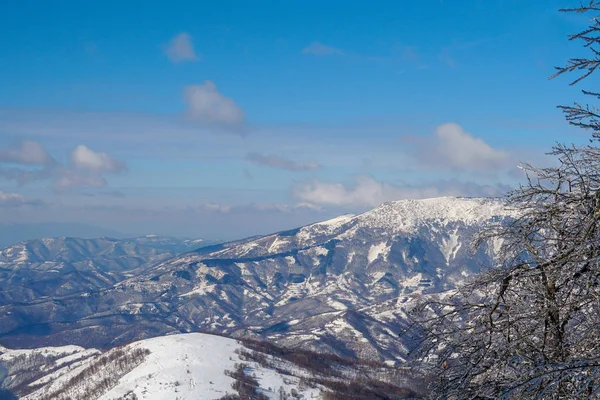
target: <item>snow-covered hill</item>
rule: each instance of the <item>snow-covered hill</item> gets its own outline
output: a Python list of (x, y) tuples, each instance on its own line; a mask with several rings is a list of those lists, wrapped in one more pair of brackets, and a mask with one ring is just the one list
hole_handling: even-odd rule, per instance
[(103, 291), (62, 297), (28, 304), (0, 307), (0, 343), (18, 345), (72, 343), (96, 346), (112, 345), (164, 333), (203, 330), (241, 337), (261, 337), (281, 343), (352, 357), (358, 357), (391, 362), (402, 361), (410, 343), (399, 342), (398, 334), (403, 328), (403, 305), (424, 293), (449, 290), (484, 266), (493, 263), (499, 243), (486, 243), (473, 254), (469, 245), (476, 233), (492, 222), (500, 222), (515, 215), (499, 199), (443, 198), (389, 202), (361, 215), (348, 215), (285, 232), (208, 247), (164, 261), (136, 276), (126, 279)]
[[(399, 393), (414, 393), (409, 389), (415, 376), (408, 372), (383, 366), (354, 364), (343, 360), (332, 359), (321, 367), (333, 368), (330, 373), (322, 375), (318, 368), (302, 362), (298, 355), (258, 344), (246, 344), (223, 337), (197, 333), (158, 337), (140, 341), (106, 351), (71, 346), (25, 350), (0, 349), (0, 368), (4, 369), (5, 375), (0, 381), (0, 386), (11, 390), (23, 400), (58, 400), (75, 399), (98, 400), (133, 399), (162, 400), (185, 399), (218, 399), (228, 394), (233, 395), (241, 390), (234, 384), (240, 380), (252, 387), (248, 389), (265, 399), (313, 399), (322, 398), (320, 393), (336, 391), (335, 383), (355, 379), (361, 370), (368, 367), (371, 372), (381, 375), (377, 380), (379, 386), (385, 385)], [(364, 386), (367, 390), (370, 385), (366, 381)], [(294, 362), (295, 357), (300, 360), (300, 364)]]

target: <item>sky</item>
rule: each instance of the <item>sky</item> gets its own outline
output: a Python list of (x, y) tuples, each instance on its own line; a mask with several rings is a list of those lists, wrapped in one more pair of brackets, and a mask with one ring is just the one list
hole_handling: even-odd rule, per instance
[(521, 182), (520, 161), (544, 165), (553, 161), (544, 155), (556, 142), (585, 143), (590, 134), (568, 127), (556, 105), (573, 103), (592, 78), (572, 87), (568, 76), (550, 80), (554, 67), (588, 51), (566, 37), (585, 28), (587, 17), (561, 13), (557, 9), (579, 4), (569, 0), (442, 0), (349, 2), (345, 1), (116, 1), (88, 2), (76, 1), (23, 0), (6, 2), (0, 17), (0, 222), (84, 222), (134, 235), (151, 233), (214, 239), (231, 239), (287, 229), (343, 214), (363, 212), (385, 201), (443, 196), (501, 196)]

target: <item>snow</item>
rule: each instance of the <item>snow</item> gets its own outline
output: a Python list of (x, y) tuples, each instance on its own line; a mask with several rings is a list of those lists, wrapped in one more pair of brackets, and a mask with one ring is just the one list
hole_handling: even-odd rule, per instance
[(374, 283), (375, 283), (385, 276), (386, 273), (384, 272), (379, 271), (372, 274), (372, 276)]
[(368, 263), (370, 264), (374, 261), (379, 258), (380, 255), (383, 255), (384, 258), (388, 255), (391, 248), (388, 246), (386, 242), (381, 242), (381, 243), (371, 246), (368, 253)]
[[(251, 242), (244, 244), (239, 247), (240, 254), (239, 255), (240, 257), (246, 255), (250, 252), (255, 248), (259, 246), (259, 243), (255, 242)], [(230, 249), (225, 249), (228, 250)]]
[(409, 278), (408, 278), (401, 282), (399, 282), (400, 285), (406, 287), (417, 287), (420, 282), (423, 278), (421, 273), (419, 273), (415, 275)]
[(288, 240), (284, 240), (277, 236), (276, 235), (273, 241), (269, 247), (268, 250), (269, 253), (277, 253), (284, 246), (289, 244)]
[(304, 244), (308, 243), (313, 240), (316, 234), (323, 235), (328, 235), (333, 234), (344, 225), (352, 221), (356, 217), (351, 214), (346, 214), (341, 216), (328, 220), (309, 225), (302, 228), (300, 230), (296, 235), (299, 243)]
[(183, 398), (210, 399), (220, 397), (227, 392), (232, 393), (230, 388), (233, 379), (223, 374), (224, 369), (233, 369), (233, 360), (238, 358), (234, 351), (238, 346), (235, 341), (215, 336), (196, 334), (174, 335), (145, 340), (137, 343), (132, 346), (149, 349), (151, 353), (143, 363), (120, 379), (117, 385), (99, 399), (106, 400), (117, 398), (133, 391), (140, 399), (157, 400), (172, 398), (176, 395)]
[(419, 200), (404, 200), (389, 202), (356, 217), (358, 222), (357, 227), (364, 227), (368, 228), (377, 227), (384, 228), (392, 233), (405, 232), (411, 233), (425, 221), (436, 221), (443, 225), (453, 222), (462, 222), (468, 225), (491, 220), (497, 216), (515, 216), (517, 211), (506, 208), (504, 202), (498, 199), (480, 198), (439, 197)]
[(45, 347), (33, 349), (9, 349), (3, 348), (6, 352), (0, 355), (0, 360), (6, 360), (14, 358), (24, 354), (25, 355), (29, 355), (35, 353), (37, 353), (49, 356), (51, 355), (53, 356), (68, 355), (79, 352), (87, 350), (83, 347), (70, 345), (71, 346), (51, 347)]
[(328, 250), (323, 247), (319, 246), (312, 249), (314, 249), (314, 255), (317, 256), (325, 256), (328, 254)]
[(141, 309), (145, 304), (146, 303), (129, 303), (119, 306), (119, 310), (123, 312), (127, 312), (129, 314), (139, 314)]
[(351, 251), (348, 255), (348, 262), (346, 263), (350, 264), (353, 260), (355, 255), (356, 255), (356, 251)]
[(502, 247), (503, 243), (504, 242), (502, 238), (495, 238), (493, 239), (492, 240), (492, 246), (491, 246), (493, 253), (494, 256), (499, 254)]
[(101, 353), (98, 350), (94, 349), (88, 349), (86, 350), (81, 350), (74, 352), (74, 353), (61, 358), (56, 361), (56, 365), (58, 366), (85, 358)]
[(291, 265), (294, 264), (295, 264), (295, 260), (294, 257), (290, 256), (286, 256), (285, 259), (286, 262)]
[[(218, 336), (196, 333), (172, 335), (144, 340), (128, 346), (148, 349), (151, 353), (142, 364), (121, 378), (116, 386), (99, 398), (99, 400), (110, 400), (121, 397), (130, 392), (134, 393), (142, 400), (191, 399), (215, 399), (232, 392), (231, 386), (233, 379), (224, 374), (224, 370), (235, 370), (234, 364), (243, 362), (234, 351), (242, 346), (235, 340)], [(298, 379), (280, 375), (275, 371), (250, 362), (251, 373), (255, 374), (264, 394), (273, 399), (278, 398), (277, 390), (282, 386), (288, 392), (298, 384)], [(316, 389), (309, 389), (305, 394), (305, 398), (315, 397), (320, 392)]]
[(347, 310), (348, 308), (346, 305), (340, 302), (333, 299), (327, 299), (327, 303), (328, 305), (336, 310)]
[(28, 258), (28, 253), (27, 249), (24, 245), (20, 248), (19, 255), (14, 261), (18, 263), (28, 261), (29, 257)]
[(347, 214), (328, 220), (324, 221), (314, 224), (313, 225), (332, 227), (338, 227), (350, 221), (355, 216), (352, 214)]
[(458, 229), (456, 229), (450, 233), (448, 239), (444, 238), (442, 241), (440, 250), (444, 256), (446, 261), (446, 265), (450, 265), (450, 261), (454, 259), (462, 244), (459, 240)]

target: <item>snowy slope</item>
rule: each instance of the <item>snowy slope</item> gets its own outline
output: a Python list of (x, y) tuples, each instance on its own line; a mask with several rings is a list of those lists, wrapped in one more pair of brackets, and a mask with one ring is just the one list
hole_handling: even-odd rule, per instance
[[(256, 391), (271, 399), (280, 399), (282, 394), (291, 399), (291, 393), (297, 393), (296, 398), (313, 399), (321, 398), (322, 392), (331, 390), (317, 382), (331, 381), (338, 382), (355, 379), (363, 367), (338, 360), (343, 367), (330, 369), (324, 377), (318, 372), (253, 349), (235, 340), (206, 334), (194, 333), (159, 337), (140, 341), (104, 352), (72, 346), (26, 350), (5, 350), (0, 357), (0, 366), (8, 367), (9, 375), (3, 386), (13, 390), (24, 400), (58, 400), (75, 399), (98, 400), (131, 399), (155, 400), (192, 399), (218, 399), (227, 394), (237, 393), (231, 386), (236, 380), (224, 371), (234, 371), (239, 364), (245, 364), (245, 374), (254, 377), (258, 383)], [(414, 379), (404, 370), (368, 364), (368, 368), (380, 383), (388, 380), (397, 385), (396, 389), (411, 386)], [(17, 386), (13, 380), (19, 380), (20, 369), (25, 363), (31, 369), (38, 369), (38, 375)], [(93, 370), (102, 358), (106, 359), (111, 353), (114, 359)], [(258, 359), (270, 361), (260, 363), (246, 358), (251, 353)], [(130, 356), (138, 353), (136, 359)]]
[[(184, 399), (216, 399), (228, 393), (235, 393), (231, 388), (234, 379), (224, 374), (224, 370), (234, 370), (235, 363), (243, 362), (235, 351), (242, 347), (237, 341), (223, 337), (197, 333), (195, 334), (173, 335), (145, 340), (131, 346), (148, 349), (151, 353), (143, 363), (119, 380), (118, 385), (99, 399), (108, 400), (121, 397), (131, 392), (135, 393), (139, 399), (158, 400), (179, 398)], [(264, 370), (255, 363), (249, 363), (257, 377), (264, 394), (276, 399), (275, 392), (268, 389), (284, 387), (287, 392), (298, 386), (298, 380), (289, 380), (271, 370)], [(308, 389), (305, 395), (309, 398), (317, 396), (319, 391)]]

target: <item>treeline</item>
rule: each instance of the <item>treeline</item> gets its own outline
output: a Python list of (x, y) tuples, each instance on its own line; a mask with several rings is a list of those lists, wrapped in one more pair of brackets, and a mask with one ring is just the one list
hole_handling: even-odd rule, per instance
[[(281, 347), (269, 342), (254, 340), (243, 340), (246, 349), (236, 350), (241, 359), (248, 362), (254, 362), (265, 368), (272, 369), (283, 375), (293, 376), (299, 379), (299, 386), (320, 388), (325, 399), (332, 400), (352, 399), (359, 400), (372, 400), (376, 399), (387, 400), (418, 398), (422, 396), (427, 385), (425, 377), (418, 373), (404, 368), (393, 368), (383, 363), (370, 360), (360, 360), (343, 358), (332, 354), (318, 353), (300, 349), (294, 349)], [(293, 394), (284, 398), (297, 398)], [(258, 397), (247, 397), (253, 399)]]
[(220, 400), (269, 400), (269, 398), (260, 392), (258, 381), (247, 373), (249, 366), (243, 363), (235, 363), (233, 371), (227, 370), (224, 371), (225, 375), (232, 377), (234, 380), (232, 387), (237, 393), (237, 395), (231, 394), (223, 396)]
[(114, 350), (92, 362), (61, 386), (58, 390), (42, 394), (38, 400), (76, 400), (81, 399), (83, 395), (86, 400), (96, 399), (116, 385), (121, 377), (132, 370), (143, 362), (150, 353), (148, 349), (135, 348), (127, 351), (123, 349)]
[(33, 351), (21, 354), (15, 357), (3, 360), (3, 365), (7, 370), (8, 374), (6, 379), (3, 383), (4, 387), (19, 395), (26, 395), (42, 385), (32, 385), (31, 383), (61, 368), (69, 367), (75, 360), (63, 363), (60, 367), (56, 365), (56, 361), (67, 356), (75, 354), (75, 351), (69, 354), (63, 353), (54, 353), (38, 351)]

